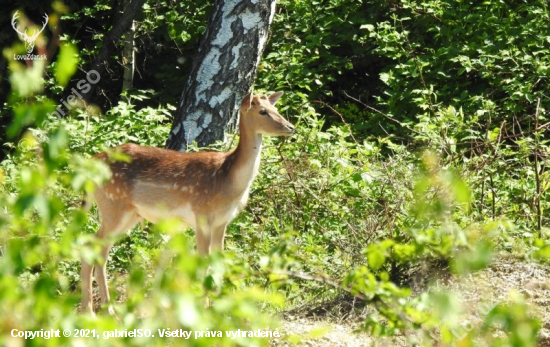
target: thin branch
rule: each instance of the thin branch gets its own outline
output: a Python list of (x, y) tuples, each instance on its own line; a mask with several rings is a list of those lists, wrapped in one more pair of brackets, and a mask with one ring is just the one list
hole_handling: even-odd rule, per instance
[(356, 98), (353, 97), (344, 92), (344, 95), (360, 104), (366, 108), (383, 116), (388, 119), (409, 130), (415, 133), (420, 134), (422, 134), (420, 132), (412, 128), (407, 124), (403, 123), (400, 121), (378, 110), (377, 109), (366, 104)]
[(358, 144), (358, 143), (353, 134), (351, 130), (351, 128), (346, 122), (341, 114), (332, 107), (324, 102), (319, 100), (314, 100), (313, 103), (316, 103), (321, 104), (331, 110), (340, 117), (343, 123), (349, 128), (350, 132), (350, 134), (357, 146)]
[(376, 296), (372, 299), (368, 300), (366, 296), (360, 293), (353, 293), (351, 289), (343, 286), (335, 279), (327, 275), (317, 276), (312, 275), (303, 273), (288, 271), (280, 271), (274, 272), (271, 274), (279, 275), (283, 275), (304, 280), (313, 281), (328, 285), (334, 288), (345, 291), (354, 297), (360, 299), (364, 301), (376, 301), (378, 300)]
[(538, 128), (540, 104), (541, 100), (538, 98), (535, 121), (535, 159), (535, 172), (537, 197), (536, 202), (537, 224), (537, 228), (539, 232), (539, 237), (543, 238), (542, 237), (542, 217), (541, 198), (540, 200), (541, 194), (541, 182), (539, 172), (539, 155), (538, 151), (539, 147), (539, 137)]
[[(90, 70), (89, 71), (95, 70), (99, 75), (103, 77), (103, 74), (107, 67), (107, 63), (111, 55), (122, 35), (129, 30), (134, 19), (141, 9), (146, 0), (132, 0), (126, 7), (123, 13), (111, 30), (103, 37), (103, 45), (98, 54)], [(81, 92), (84, 100), (89, 101), (94, 95), (97, 85), (92, 83), (88, 92)], [(70, 90), (68, 86), (65, 90)]]

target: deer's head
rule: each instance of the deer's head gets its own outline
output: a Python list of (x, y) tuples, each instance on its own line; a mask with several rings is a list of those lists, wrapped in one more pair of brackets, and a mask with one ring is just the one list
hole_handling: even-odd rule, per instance
[(255, 133), (274, 136), (291, 136), (294, 132), (294, 126), (283, 117), (274, 106), (283, 93), (284, 92), (276, 92), (268, 96), (262, 95), (256, 95), (254, 96), (250, 93), (245, 96), (241, 104), (241, 124), (245, 124), (252, 129)]
[(30, 36), (27, 35), (26, 30), (23, 32), (19, 30), (19, 26), (16, 26), (16, 20), (19, 18), (18, 11), (16, 11), (12, 18), (12, 26), (14, 30), (18, 33), (20, 37), (24, 42), (27, 53), (31, 53), (34, 49), (35, 41), (40, 33), (43, 31), (48, 22), (49, 18), (47, 14), (44, 14), (45, 21), (41, 30), (35, 30), (33, 34)]

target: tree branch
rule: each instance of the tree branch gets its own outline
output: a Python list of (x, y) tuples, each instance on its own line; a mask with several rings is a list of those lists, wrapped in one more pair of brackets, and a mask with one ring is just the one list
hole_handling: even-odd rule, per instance
[[(122, 35), (130, 29), (134, 19), (141, 9), (146, 0), (132, 0), (125, 9), (123, 13), (114, 26), (111, 31), (106, 34), (103, 40), (103, 45), (98, 54), (90, 70), (95, 70), (102, 78), (105, 71), (109, 58), (116, 47), (116, 43), (121, 39)], [(88, 103), (95, 93), (97, 84), (90, 84), (90, 88), (88, 92), (81, 92), (82, 98)], [(66, 88), (69, 90), (75, 85)]]

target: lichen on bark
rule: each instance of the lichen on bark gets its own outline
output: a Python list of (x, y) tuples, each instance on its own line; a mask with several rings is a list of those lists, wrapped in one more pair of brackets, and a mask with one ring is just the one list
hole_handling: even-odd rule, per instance
[(269, 29), (275, 13), (275, 0), (218, 0), (215, 5), (205, 34), (194, 61), (192, 69), (180, 99), (166, 147), (182, 151), (186, 151), (189, 144), (195, 141), (201, 147), (211, 144), (218, 140), (225, 140), (225, 133), (235, 128), (237, 118), (239, 103), (242, 98), (250, 89), (268, 37)]

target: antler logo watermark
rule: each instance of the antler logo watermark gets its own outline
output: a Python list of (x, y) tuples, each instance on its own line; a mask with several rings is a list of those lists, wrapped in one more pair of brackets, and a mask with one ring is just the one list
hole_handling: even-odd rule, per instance
[(28, 54), (23, 56), (19, 55), (14, 55), (14, 60), (45, 60), (47, 56), (43, 55), (40, 56), (31, 54), (34, 48), (36, 39), (37, 39), (39, 34), (43, 32), (48, 22), (49, 18), (45, 12), (44, 16), (45, 22), (44, 22), (41, 30), (35, 30), (31, 36), (27, 35), (27, 29), (20, 31), (18, 24), (16, 27), (16, 21), (19, 17), (18, 11), (16, 11), (12, 18), (12, 22), (11, 23), (14, 30), (18, 33), (20, 38), (24, 41), (26, 50)]

